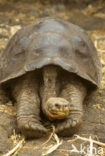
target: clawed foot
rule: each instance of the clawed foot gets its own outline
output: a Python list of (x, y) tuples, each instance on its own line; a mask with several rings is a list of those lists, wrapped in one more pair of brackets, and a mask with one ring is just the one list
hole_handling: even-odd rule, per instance
[(69, 118), (60, 122), (55, 125), (56, 129), (55, 131), (58, 135), (63, 136), (70, 136), (74, 134), (74, 132), (75, 134), (78, 129), (82, 121), (82, 115), (78, 114), (73, 114), (69, 116)]
[(30, 118), (32, 119), (26, 118), (22, 118), (18, 120), (18, 127), (21, 131), (23, 135), (27, 138), (38, 138), (42, 136), (47, 133), (47, 129), (40, 123), (42, 122), (35, 120), (37, 119)]

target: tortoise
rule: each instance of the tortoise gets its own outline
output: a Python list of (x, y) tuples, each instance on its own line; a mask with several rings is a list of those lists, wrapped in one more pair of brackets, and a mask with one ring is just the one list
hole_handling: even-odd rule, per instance
[(55, 132), (62, 136), (70, 136), (76, 132), (80, 126), (82, 121), (83, 115), (83, 106), (84, 100), (90, 92), (98, 88), (101, 80), (101, 64), (96, 50), (91, 40), (83, 29), (78, 26), (71, 23), (61, 18), (51, 17), (46, 18), (42, 18), (34, 23), (24, 27), (17, 31), (13, 37), (12, 37), (4, 50), (0, 55), (0, 102), (1, 104), (5, 103), (9, 98), (16, 102), (17, 110), (17, 123), (20, 130), (27, 138), (40, 137), (48, 132), (47, 128), (43, 125), (42, 120), (43, 122), (42, 113), (46, 116), (49, 121), (51, 120), (55, 126)]

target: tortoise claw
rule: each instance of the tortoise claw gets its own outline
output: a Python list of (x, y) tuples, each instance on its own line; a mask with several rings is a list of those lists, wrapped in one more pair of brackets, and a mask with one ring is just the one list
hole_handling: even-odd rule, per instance
[(74, 134), (74, 132), (75, 134), (78, 129), (81, 123), (82, 119), (82, 115), (78, 114), (79, 115), (75, 114), (73, 115), (71, 116), (73, 117), (69, 116), (69, 118), (60, 122), (55, 126), (56, 128), (55, 132), (59, 135), (62, 136), (70, 136)]
[(26, 117), (25, 119), (23, 118), (20, 120), (18, 120), (18, 126), (23, 135), (27, 138), (39, 138), (46, 134), (47, 133), (47, 129), (41, 124), (42, 123), (34, 119), (26, 120)]

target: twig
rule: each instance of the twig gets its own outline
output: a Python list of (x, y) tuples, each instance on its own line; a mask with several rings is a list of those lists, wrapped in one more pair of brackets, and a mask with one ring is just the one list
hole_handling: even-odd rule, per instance
[(105, 50), (104, 50), (97, 48), (98, 53), (99, 52), (103, 52), (104, 54), (105, 51)]
[(47, 141), (42, 144), (41, 146), (43, 146), (49, 142), (53, 136), (55, 132), (55, 128), (52, 124), (52, 128), (53, 130)]
[(2, 156), (10, 156), (20, 148), (21, 148), (24, 142), (24, 139), (20, 140), (22, 141), (19, 141), (17, 145), (11, 150), (7, 153)]
[(79, 139), (75, 138), (71, 140), (69, 140), (66, 142), (72, 143), (76, 141), (77, 140)]
[[(90, 142), (90, 139), (83, 137), (77, 136), (79, 135), (74, 135), (74, 136), (78, 137), (76, 138), (81, 140)], [(105, 147), (105, 144), (101, 142), (94, 140), (92, 140), (93, 142), (94, 143), (101, 146)]]
[(61, 145), (63, 141), (60, 141), (57, 135), (54, 133), (54, 137), (57, 143), (53, 146), (47, 151), (42, 154), (42, 156), (46, 156), (53, 152), (54, 151)]

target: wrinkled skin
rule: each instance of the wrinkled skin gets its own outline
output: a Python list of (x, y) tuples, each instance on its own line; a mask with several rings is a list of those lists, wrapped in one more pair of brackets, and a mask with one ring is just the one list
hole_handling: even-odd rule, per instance
[[(47, 115), (47, 105), (46, 105), (49, 98), (54, 97), (59, 97), (63, 98), (69, 102), (70, 112), (70, 113), (66, 119), (58, 121), (54, 120), (55, 127), (56, 133), (62, 136), (69, 136), (75, 133), (78, 129), (78, 128), (82, 121), (83, 111), (83, 107), (82, 105), (85, 97), (87, 93), (87, 91), (86, 87), (79, 77), (71, 73), (69, 73), (57, 66), (51, 66), (49, 65), (40, 70), (40, 72), (35, 71), (31, 72), (30, 72), (19, 78), (13, 82), (12, 80), (10, 84), (9, 85), (11, 90), (11, 94), (14, 99), (16, 100), (17, 104), (17, 122), (18, 126), (21, 131), (27, 138), (40, 137), (47, 133), (47, 129), (44, 126), (41, 121), (40, 112), (41, 108), (45, 115)], [(0, 92), (0, 101), (1, 103), (5, 102), (4, 92), (1, 87)], [(58, 101), (58, 105), (62, 105), (59, 103)], [(38, 76), (38, 73), (42, 73), (40, 74)]]

